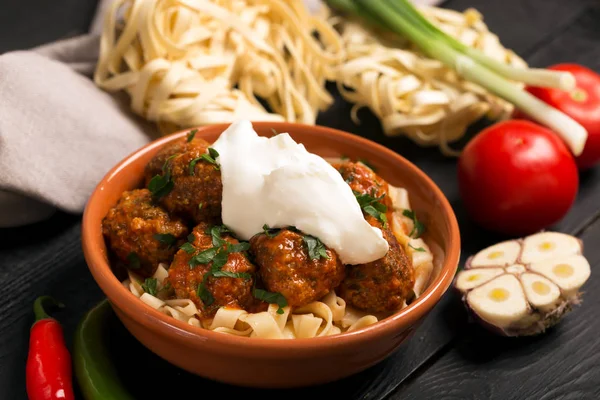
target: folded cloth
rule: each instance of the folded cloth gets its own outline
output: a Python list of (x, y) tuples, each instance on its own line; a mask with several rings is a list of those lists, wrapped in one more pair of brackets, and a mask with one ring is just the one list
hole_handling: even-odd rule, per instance
[(86, 35), (43, 46), (29, 51), (8, 52), (0, 57), (0, 227), (23, 225), (47, 217), (55, 207), (69, 212), (78, 213), (82, 211), (91, 192), (107, 171), (125, 156), (157, 136), (156, 128), (130, 113), (126, 97), (122, 95), (112, 95), (98, 89), (90, 78), (95, 66), (99, 45), (98, 36)]

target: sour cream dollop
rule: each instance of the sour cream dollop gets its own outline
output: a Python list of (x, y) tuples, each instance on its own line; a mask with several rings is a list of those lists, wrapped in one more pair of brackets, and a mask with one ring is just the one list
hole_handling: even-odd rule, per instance
[(258, 136), (251, 123), (245, 119), (231, 124), (221, 135), (212, 147), (220, 153), (217, 160), (220, 166), (223, 186), (222, 201), (222, 220), (241, 240), (248, 240), (257, 233), (262, 232), (265, 224), (272, 228), (294, 226), (304, 233), (318, 238), (327, 246), (335, 250), (344, 264), (363, 264), (379, 259), (387, 253), (388, 245), (380, 229), (373, 227), (366, 222), (355, 196), (338, 171), (322, 158), (307, 151), (303, 145), (297, 143), (286, 133), (281, 133), (269, 138)]

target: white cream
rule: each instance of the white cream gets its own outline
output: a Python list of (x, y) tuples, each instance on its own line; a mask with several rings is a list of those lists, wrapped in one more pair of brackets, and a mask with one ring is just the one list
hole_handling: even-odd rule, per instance
[(264, 223), (273, 228), (294, 226), (303, 232), (319, 238), (324, 244), (336, 251), (344, 264), (360, 264), (377, 260), (388, 252), (388, 243), (383, 237), (380, 229), (372, 227), (365, 221), (360, 207), (353, 193), (340, 174), (324, 159), (307, 151), (303, 145), (297, 143), (285, 132), (271, 138), (259, 137), (249, 121), (243, 120), (231, 124), (221, 135), (212, 147), (219, 152), (218, 162), (221, 170), (223, 186), (222, 209), (222, 220), (241, 240), (248, 240), (255, 234), (263, 231)]

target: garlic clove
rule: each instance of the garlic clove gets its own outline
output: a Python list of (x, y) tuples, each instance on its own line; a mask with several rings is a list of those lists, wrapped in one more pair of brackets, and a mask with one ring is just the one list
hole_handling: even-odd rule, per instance
[(507, 328), (516, 323), (517, 323), (530, 314), (530, 309), (522, 286), (518, 279), (513, 275), (509, 274), (505, 274), (499, 276), (488, 282), (471, 290), (467, 295), (466, 301), (468, 305), (480, 318), (494, 326), (501, 328)]
[(530, 265), (530, 270), (540, 273), (555, 283), (560, 289), (563, 295), (568, 298), (576, 295), (579, 289), (587, 280), (591, 273), (589, 262), (581, 255), (570, 255), (537, 262)]
[(527, 264), (548, 259), (553, 259), (556, 257), (582, 253), (582, 246), (580, 240), (573, 236), (557, 232), (542, 232), (524, 238), (523, 245), (523, 250), (520, 259), (520, 263)]
[(535, 308), (545, 312), (555, 309), (562, 300), (560, 296), (561, 292), (557, 285), (543, 276), (536, 273), (525, 273), (520, 276), (521, 282), (527, 298), (530, 304)]
[(501, 268), (473, 268), (475, 269), (464, 270), (460, 272), (457, 276), (455, 284), (456, 288), (463, 293), (476, 287), (504, 273), (504, 270)]
[(468, 264), (468, 268), (487, 267), (501, 267), (511, 265), (516, 262), (521, 251), (521, 244), (517, 241), (505, 241), (507, 242), (502, 242), (489, 247), (479, 252), (472, 258)]

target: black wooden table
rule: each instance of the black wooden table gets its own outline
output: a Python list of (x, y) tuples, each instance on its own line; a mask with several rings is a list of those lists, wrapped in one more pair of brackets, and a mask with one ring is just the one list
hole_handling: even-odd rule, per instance
[[(432, 398), (519, 399), (600, 399), (600, 183), (600, 167), (581, 175), (580, 191), (575, 205), (566, 217), (552, 229), (576, 235), (584, 241), (585, 253), (592, 266), (592, 275), (585, 287), (584, 302), (558, 326), (540, 337), (512, 339), (496, 337), (469, 323), (457, 297), (449, 291), (428, 317), (412, 339), (387, 360), (358, 375), (327, 385), (291, 391), (269, 391), (236, 388), (204, 380), (173, 367), (146, 350), (131, 337), (115, 318), (112, 322), (111, 351), (118, 360), (117, 371), (137, 398), (154, 399), (200, 396), (218, 388), (219, 397), (228, 398), (241, 395), (257, 395), (264, 399), (309, 396), (314, 398), (357, 399), (428, 399)], [(80, 216), (58, 213), (49, 220), (32, 226), (0, 231), (0, 275), (3, 286), (0, 308), (0, 399), (26, 399), (24, 369), (30, 328), (33, 318), (30, 306), (37, 295), (50, 293), (68, 304), (68, 310), (60, 315), (70, 344), (76, 324), (83, 314), (103, 297), (87, 269), (80, 247)], [(600, 71), (600, 2), (596, 0), (449, 0), (443, 6), (460, 10), (475, 6), (485, 17), (485, 21), (507, 47), (512, 48), (532, 65), (541, 67), (560, 62), (578, 62)], [(455, 176), (455, 160), (442, 157), (436, 149), (422, 149), (403, 139), (384, 137), (376, 119), (367, 111), (361, 112), (362, 124), (358, 127), (349, 120), (350, 106), (338, 98), (334, 106), (320, 117), (318, 123), (353, 132), (386, 145), (415, 163), (434, 179), (451, 202), (459, 220), (463, 244), (463, 258), (486, 246), (506, 238), (481, 230), (467, 219), (458, 194)], [(0, 8), (0, 52), (28, 47), (85, 32), (95, 11), (95, 0), (31, 0), (5, 1)], [(159, 376), (162, 383), (150, 383)]]

